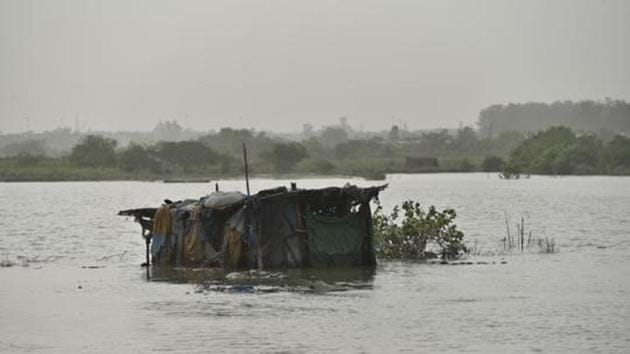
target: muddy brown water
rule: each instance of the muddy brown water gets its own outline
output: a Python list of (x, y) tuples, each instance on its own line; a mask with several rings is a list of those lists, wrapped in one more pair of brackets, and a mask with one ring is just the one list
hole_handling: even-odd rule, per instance
[[(148, 269), (139, 267), (145, 256), (138, 224), (115, 215), (119, 209), (158, 205), (162, 199), (198, 198), (215, 187), (209, 184), (172, 184), (137, 182), (0, 183), (0, 262), (11, 267), (0, 267), (0, 352), (400, 352), (457, 351), (490, 352), (627, 352), (630, 345), (630, 177), (538, 177), (508, 182), (487, 174), (388, 175), (389, 188), (380, 197), (386, 209), (410, 197), (425, 204), (456, 208), (459, 227), (466, 233), (467, 242), (489, 253), (470, 257), (463, 266), (381, 261), (376, 269), (302, 270), (226, 275), (214, 270)], [(495, 254), (505, 233), (505, 211), (515, 225), (523, 215), (534, 236), (554, 238), (559, 252), (547, 255), (535, 249), (523, 253)], [(369, 185), (381, 182), (340, 179), (298, 179), (298, 187), (320, 187), (350, 183)], [(253, 190), (289, 184), (290, 180), (251, 180)], [(242, 181), (219, 181), (222, 190), (243, 189)]]

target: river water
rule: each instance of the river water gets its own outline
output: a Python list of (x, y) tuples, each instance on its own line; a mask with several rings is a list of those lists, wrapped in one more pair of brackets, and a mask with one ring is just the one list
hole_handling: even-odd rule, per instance
[[(0, 331), (0, 352), (379, 352), (456, 352), (629, 352), (630, 344), (630, 177), (538, 177), (508, 181), (484, 174), (388, 175), (389, 188), (380, 196), (386, 210), (406, 199), (418, 200), (424, 205), (456, 208), (458, 225), (476, 250), (464, 266), (380, 261), (376, 270), (298, 271), (271, 275), (288, 278), (295, 287), (273, 287), (274, 283), (243, 287), (239, 278), (226, 286), (211, 281), (217, 274), (176, 270), (140, 268), (145, 256), (139, 225), (115, 214), (120, 209), (159, 205), (162, 199), (198, 198), (214, 188), (208, 184), (173, 184), (134, 182), (0, 183)], [(501, 252), (501, 239), (506, 235), (505, 212), (512, 227), (524, 216), (527, 233), (556, 240), (556, 253), (541, 253), (537, 247), (521, 252)], [(312, 188), (353, 183), (365, 186), (383, 182), (341, 179), (299, 179), (297, 187)], [(289, 184), (289, 180), (252, 179), (253, 190)], [(219, 181), (222, 190), (244, 189), (242, 181)]]

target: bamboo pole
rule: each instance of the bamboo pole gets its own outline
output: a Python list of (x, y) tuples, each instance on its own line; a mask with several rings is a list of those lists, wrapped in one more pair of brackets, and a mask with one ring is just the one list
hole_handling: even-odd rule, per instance
[[(257, 212), (256, 219), (255, 229), (256, 235), (256, 244), (257, 262), (258, 270), (262, 270), (264, 266), (263, 261), (263, 256), (262, 252), (261, 239), (260, 214)], [(247, 196), (251, 196), (249, 181), (248, 165), (247, 152), (247, 148), (245, 143), (243, 141), (242, 145), (243, 149), (243, 155), (245, 171), (245, 175)]]
[(249, 181), (248, 170), (247, 151), (246, 145), (243, 141), (242, 145), (243, 149), (244, 164), (245, 168), (245, 173), (246, 185), (247, 195), (250, 196), (250, 188)]

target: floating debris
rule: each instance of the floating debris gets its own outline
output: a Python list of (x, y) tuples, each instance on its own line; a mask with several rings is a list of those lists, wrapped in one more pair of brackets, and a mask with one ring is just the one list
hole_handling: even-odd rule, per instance
[(116, 257), (118, 257), (118, 261), (122, 262), (127, 255), (128, 251), (126, 250), (119, 254), (117, 254), (109, 255), (98, 258), (97, 261), (101, 261), (110, 260)]

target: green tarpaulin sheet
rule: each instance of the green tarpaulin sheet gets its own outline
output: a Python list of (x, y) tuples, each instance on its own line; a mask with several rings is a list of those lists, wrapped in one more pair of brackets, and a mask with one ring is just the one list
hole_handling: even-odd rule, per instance
[(365, 234), (365, 221), (357, 214), (350, 214), (345, 217), (333, 217), (309, 213), (305, 215), (305, 221), (308, 232), (308, 242), (311, 261), (314, 265), (324, 265), (333, 266), (361, 264), (363, 245)]

